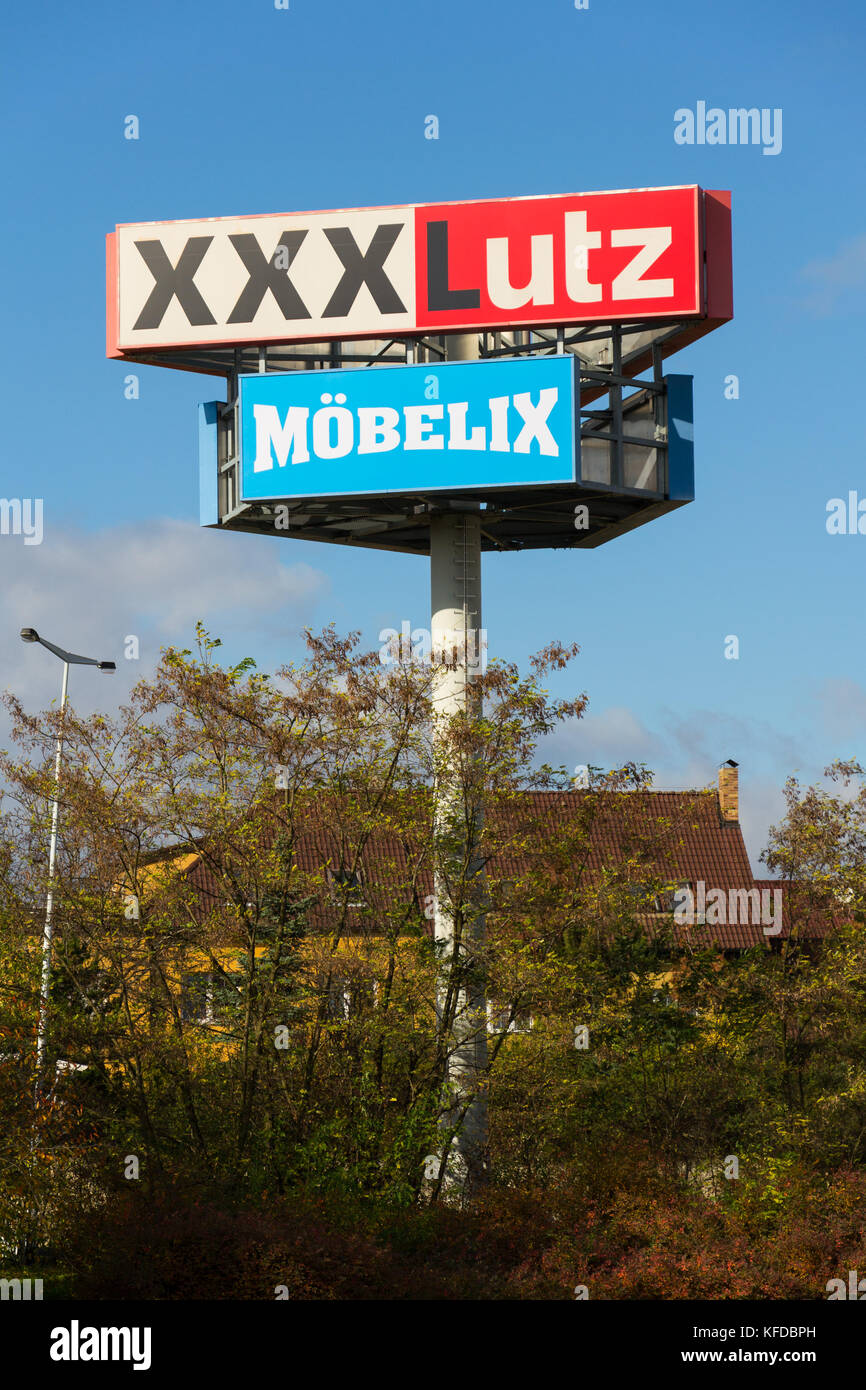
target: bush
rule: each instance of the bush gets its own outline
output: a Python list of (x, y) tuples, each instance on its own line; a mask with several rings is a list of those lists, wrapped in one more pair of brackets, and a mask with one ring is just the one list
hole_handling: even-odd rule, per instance
[(726, 1200), (714, 1201), (649, 1172), (633, 1173), (631, 1185), (612, 1190), (599, 1183), (583, 1186), (572, 1172), (533, 1194), (490, 1188), (468, 1211), (442, 1206), (408, 1209), (299, 1192), (254, 1206), (235, 1206), (217, 1189), (202, 1201), (175, 1191), (150, 1199), (144, 1191), (124, 1191), (73, 1230), (69, 1255), (76, 1274), (74, 1296), (101, 1299), (187, 1300), (273, 1300), (282, 1285), (293, 1300), (407, 1300), (574, 1299), (576, 1285), (587, 1285), (592, 1300), (765, 1299), (824, 1299), (828, 1280), (866, 1267), (866, 1176), (846, 1170), (818, 1184), (814, 1175), (790, 1173), (789, 1205), (770, 1219), (758, 1185), (731, 1184)]

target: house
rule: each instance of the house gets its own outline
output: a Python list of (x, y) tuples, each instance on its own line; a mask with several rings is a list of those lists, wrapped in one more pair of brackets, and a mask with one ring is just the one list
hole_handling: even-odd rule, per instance
[[(717, 786), (704, 792), (646, 791), (598, 794), (586, 789), (524, 793), (508, 807), (497, 807), (490, 817), (495, 848), (486, 865), (491, 894), (488, 922), (492, 932), (511, 887), (532, 871), (532, 857), (519, 830), (531, 822), (536, 844), (560, 847), (544, 861), (544, 873), (557, 888), (572, 882), (596, 891), (602, 881), (629, 901), (649, 933), (671, 925), (674, 949), (717, 947), (729, 956), (754, 947), (778, 951), (791, 936), (816, 944), (832, 929), (834, 917), (814, 902), (804, 912), (793, 885), (754, 877), (740, 826), (738, 765), (730, 760), (719, 769)], [(303, 885), (314, 885), (305, 923), (309, 937), (327, 937), (336, 931), (345, 970), (335, 976), (332, 1016), (345, 1017), (364, 988), (360, 960), (388, 935), (420, 930), (432, 935), (433, 880), (428, 855), (407, 833), (373, 830), (358, 848), (347, 845), (321, 797), (293, 824), (292, 861)], [(233, 897), (206, 847), (173, 860), (177, 878), (183, 880), (197, 917), (214, 925), (225, 908), (225, 930), (219, 932), (222, 956), (231, 955), (232, 923), (247, 908), (253, 920), (262, 912), (262, 902), (239, 903), (236, 890)], [(213, 1024), (218, 981), (199, 951), (183, 971), (184, 1018)]]
[[(433, 935), (434, 888), (430, 860), (430, 794), (422, 787), (385, 826), (373, 815), (356, 843), (324, 794), (311, 794), (291, 819), (290, 875), (282, 873), (277, 819), (268, 803), (251, 831), (244, 812), (231, 843), (233, 863), (224, 862), (214, 841), (199, 840), (146, 856), (131, 882), (113, 886), (120, 920), (98, 935), (98, 976), (122, 973), (142, 1006), (174, 1016), (176, 1029), (191, 1025), (219, 1039), (231, 1032), (244, 996), (244, 971), (267, 958), (287, 919), (276, 901), (289, 883), (290, 912), (297, 913), (298, 940), (290, 944), (300, 1019), (325, 1004), (325, 1020), (338, 1026), (375, 1003), (390, 957), (421, 1014), (428, 1012), (434, 995), (427, 938)], [(738, 766), (728, 761), (711, 790), (610, 792), (579, 789), (522, 792), (487, 810), (487, 932), (554, 921), (568, 929), (569, 902), (582, 928), (605, 931), (616, 914), (651, 933), (666, 932), (665, 954), (714, 946), (730, 958), (749, 948), (778, 952), (792, 937), (812, 951), (845, 915), (815, 900), (806, 886), (755, 878), (740, 828)], [(91, 916), (94, 897), (88, 893), (79, 905), (73, 896), (57, 913), (56, 966)], [(501, 1027), (517, 1032), (521, 1023), (512, 1015)], [(34, 922), (33, 946), (40, 940), (41, 923)]]

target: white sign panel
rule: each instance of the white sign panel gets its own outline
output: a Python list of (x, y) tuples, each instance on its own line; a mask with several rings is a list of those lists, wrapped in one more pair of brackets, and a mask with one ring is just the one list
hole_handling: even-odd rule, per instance
[(266, 340), (281, 337), (290, 321), (295, 333), (311, 338), (332, 336), (337, 323), (342, 334), (401, 331), (415, 325), (415, 311), (412, 209), (339, 212), (199, 221), (118, 227), (118, 342), (142, 348), (200, 342), (237, 342), (248, 336)]

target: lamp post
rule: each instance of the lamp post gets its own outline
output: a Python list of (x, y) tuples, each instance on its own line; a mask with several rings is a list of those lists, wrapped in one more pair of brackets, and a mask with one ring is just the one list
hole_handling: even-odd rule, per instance
[(63, 721), (67, 699), (69, 668), (71, 664), (88, 665), (104, 671), (113, 671), (117, 668), (113, 661), (100, 661), (71, 653), (42, 638), (34, 628), (22, 628), (20, 638), (27, 643), (39, 643), (63, 661), (63, 672), (59, 730), (56, 749), (54, 787), (49, 855), (49, 877), (42, 945), (42, 967), (37, 1039), (37, 1094), (44, 1061), (47, 1038), (47, 1019), (51, 966), (51, 953), (53, 934), (53, 892), (59, 810), (60, 773), (63, 747)]

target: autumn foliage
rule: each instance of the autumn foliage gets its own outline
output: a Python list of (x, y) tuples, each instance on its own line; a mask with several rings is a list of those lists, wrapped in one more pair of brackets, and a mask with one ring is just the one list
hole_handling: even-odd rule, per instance
[[(196, 653), (171, 651), (115, 718), (67, 715), (49, 1036), (50, 1083), (35, 1087), (34, 1045), (56, 713), (34, 716), (10, 699), (23, 758), (1, 757), (7, 787), (0, 837), (0, 1259), (39, 1258), (70, 1273), (77, 1293), (101, 1298), (344, 1299), (568, 1299), (584, 1287), (593, 1299), (825, 1298), (827, 1281), (866, 1267), (866, 796), (857, 764), (837, 764), (824, 790), (788, 784), (786, 819), (772, 831), (766, 863), (788, 882), (785, 939), (729, 957), (713, 946), (677, 942), (658, 900), (677, 880), (677, 847), (704, 792), (680, 800), (679, 820), (648, 817), (645, 768), (598, 771), (567, 819), (543, 815), (544, 797), (571, 790), (567, 770), (543, 762), (544, 738), (583, 712), (585, 696), (555, 702), (540, 684), (574, 654), (553, 645), (529, 675), (491, 663), (477, 714), (454, 725), (448, 763), (485, 814), (471, 836), (485, 866), (484, 893), (458, 834), (445, 857), (458, 932), (449, 957), (433, 941), (428, 912), (438, 845), (433, 834), (430, 673), (399, 662), (390, 670), (331, 631), (309, 639), (308, 660), (269, 679), (247, 662), (225, 669), (203, 630)], [(448, 1078), (459, 1000), (480, 975), (491, 999), (487, 1068), (480, 1082), (490, 1110), (490, 1184), (456, 1199), (428, 1172), (427, 1159), (450, 1142)], [(460, 929), (483, 911), (489, 928), (471, 954), (461, 949)], [(800, 930), (817, 915), (833, 924), (823, 938)], [(588, 1026), (590, 1046), (576, 1046), (578, 1025)]]

